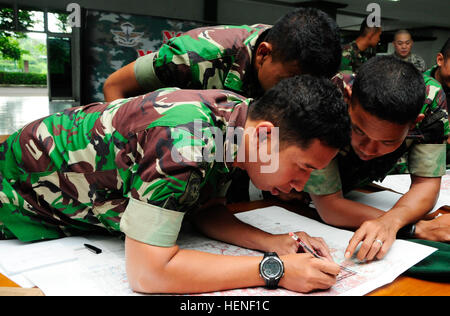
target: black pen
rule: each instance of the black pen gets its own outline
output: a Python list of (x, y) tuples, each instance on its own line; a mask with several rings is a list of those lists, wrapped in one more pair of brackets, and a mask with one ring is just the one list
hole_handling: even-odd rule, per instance
[(98, 254), (102, 253), (102, 250), (101, 249), (89, 244), (84, 244), (85, 247), (92, 252), (96, 254)]

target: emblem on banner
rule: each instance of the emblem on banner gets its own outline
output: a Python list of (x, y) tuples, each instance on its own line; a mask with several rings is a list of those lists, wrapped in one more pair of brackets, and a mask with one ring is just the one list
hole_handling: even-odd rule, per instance
[(126, 22), (121, 25), (121, 31), (117, 30), (111, 30), (111, 32), (114, 36), (114, 40), (118, 45), (128, 47), (133, 47), (137, 45), (140, 41), (144, 33), (142, 32), (132, 32), (135, 28), (133, 24)]

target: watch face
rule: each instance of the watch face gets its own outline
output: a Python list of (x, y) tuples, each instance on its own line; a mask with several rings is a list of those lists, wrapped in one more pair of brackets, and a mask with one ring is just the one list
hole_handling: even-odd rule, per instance
[(277, 260), (270, 258), (263, 264), (263, 272), (267, 277), (272, 278), (279, 276), (281, 273), (282, 272), (280, 263)]

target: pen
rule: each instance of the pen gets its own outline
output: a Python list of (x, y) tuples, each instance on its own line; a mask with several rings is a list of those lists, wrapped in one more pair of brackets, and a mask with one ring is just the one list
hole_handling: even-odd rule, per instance
[(289, 235), (295, 240), (299, 243), (302, 248), (313, 255), (314, 257), (322, 259), (321, 258), (323, 257), (321, 257), (313, 250), (306, 245), (297, 235), (292, 232), (290, 232)]
[[(300, 246), (306, 251), (310, 253), (316, 258), (323, 259), (323, 257), (319, 256), (316, 252), (306, 245), (295, 233), (291, 232), (290, 231), (289, 236), (290, 236), (299, 243)], [(356, 274), (356, 272), (348, 268), (341, 265), (339, 265), (341, 268), (342, 269), (353, 274)]]
[(84, 244), (85, 247), (90, 251), (96, 254), (98, 254), (102, 253), (102, 250), (101, 249), (89, 244)]

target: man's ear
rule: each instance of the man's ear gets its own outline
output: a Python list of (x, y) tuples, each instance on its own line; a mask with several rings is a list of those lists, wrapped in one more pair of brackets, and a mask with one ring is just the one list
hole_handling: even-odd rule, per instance
[(263, 42), (260, 43), (256, 51), (255, 58), (255, 65), (258, 70), (269, 55), (270, 56), (272, 52), (272, 44), (263, 41)]
[(445, 59), (442, 53), (438, 53), (436, 58), (436, 62), (439, 67), (442, 67), (444, 65)]
[(273, 123), (269, 121), (260, 121), (255, 127), (256, 136), (258, 144), (270, 140), (273, 128), (275, 127)]
[(411, 125), (410, 129), (414, 129), (416, 125), (422, 121), (425, 117), (426, 116), (422, 113), (418, 115), (414, 123)]
[(343, 95), (344, 100), (349, 106), (351, 103), (352, 93), (352, 89), (350, 85), (344, 84), (344, 88)]

